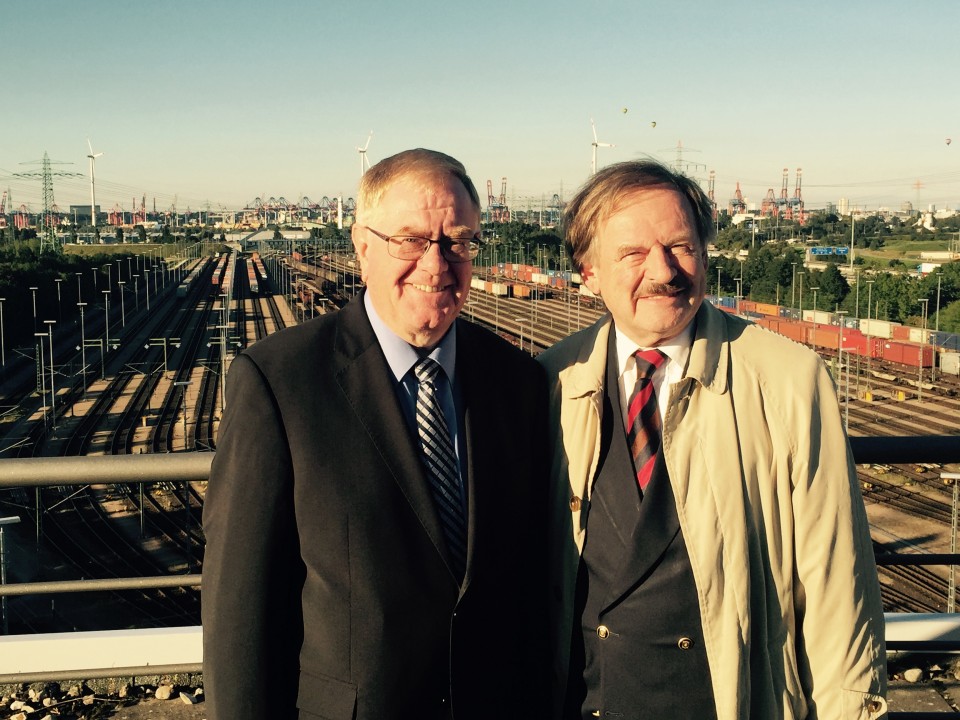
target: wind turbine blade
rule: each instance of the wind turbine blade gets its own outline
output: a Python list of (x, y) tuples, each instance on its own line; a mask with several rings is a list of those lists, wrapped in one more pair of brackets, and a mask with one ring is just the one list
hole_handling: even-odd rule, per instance
[(590, 120), (591, 124), (592, 131), (593, 133), (594, 143), (598, 143), (597, 142), (598, 139), (594, 121), (592, 116)]
[(365, 152), (369, 146), (373, 133), (372, 129), (369, 134), (365, 145), (363, 149)]
[(90, 156), (94, 156), (94, 153), (91, 142), (89, 138), (87, 138), (88, 147), (90, 152)]

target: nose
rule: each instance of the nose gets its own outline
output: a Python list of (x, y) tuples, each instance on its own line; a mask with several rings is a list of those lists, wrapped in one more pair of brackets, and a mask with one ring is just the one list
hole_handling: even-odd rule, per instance
[(674, 257), (664, 246), (659, 243), (654, 243), (648, 252), (647, 256), (644, 263), (644, 277), (650, 280), (663, 283), (669, 283), (678, 273)]
[(448, 269), (448, 263), (442, 256), (439, 243), (431, 242), (423, 255), (418, 262), (418, 266), (422, 269), (434, 275), (438, 275)]

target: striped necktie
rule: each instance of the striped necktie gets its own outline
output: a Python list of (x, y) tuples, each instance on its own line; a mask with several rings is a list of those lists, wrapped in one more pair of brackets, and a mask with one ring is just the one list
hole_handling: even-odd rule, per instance
[(413, 369), (419, 384), (416, 403), (416, 416), (417, 428), (424, 460), (436, 507), (446, 541), (454, 573), (461, 581), (464, 575), (466, 562), (466, 525), (461, 497), (459, 465), (446, 421), (439, 403), (436, 385), (441, 366), (428, 356), (419, 361)]
[(635, 354), (637, 370), (637, 382), (629, 403), (627, 415), (628, 439), (640, 490), (645, 491), (650, 481), (661, 441), (661, 420), (656, 395), (652, 381), (653, 373), (666, 361), (666, 356), (659, 350), (653, 349), (645, 351), (638, 350)]

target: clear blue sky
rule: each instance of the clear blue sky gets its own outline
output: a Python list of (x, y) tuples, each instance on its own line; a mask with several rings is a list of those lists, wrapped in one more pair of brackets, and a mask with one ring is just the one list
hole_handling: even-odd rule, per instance
[(960, 95), (957, 91), (959, 4), (956, 0), (887, 0), (727, 2), (620, 0), (524, 2), (278, 0), (274, 2), (170, 0), (6, 0), (0, 13), (0, 57), (5, 89), (0, 125), (0, 190), (10, 189), (14, 203), (42, 207), (40, 182), (12, 177), (47, 152), (58, 170), (82, 173), (83, 178), (56, 178), (53, 190), (59, 207), (89, 202), (87, 137), (102, 156), (97, 162), (97, 202), (105, 210), (146, 194), (148, 207), (189, 206), (238, 207), (258, 197), (354, 196), (359, 174), (358, 148), (374, 130), (368, 153), (371, 162), (415, 145), (440, 149), (463, 160), (483, 196), (489, 178), (497, 195), (504, 175), (515, 204), (560, 192), (566, 199), (590, 173), (591, 116), (602, 140), (617, 146), (599, 149), (599, 165), (648, 154), (672, 162), (678, 141), (687, 149), (684, 159), (716, 172), (716, 198), (724, 207), (738, 180), (749, 202), (759, 203), (769, 186), (779, 195), (782, 171), (803, 168), (803, 196), (810, 207), (847, 197), (858, 207), (899, 206), (903, 200), (960, 209)]

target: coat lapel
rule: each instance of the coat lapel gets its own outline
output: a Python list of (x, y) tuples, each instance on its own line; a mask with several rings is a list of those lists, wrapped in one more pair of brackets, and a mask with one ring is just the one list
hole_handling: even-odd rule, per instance
[(446, 560), (446, 546), (416, 442), (407, 424), (395, 390), (393, 377), (365, 312), (361, 295), (337, 313), (337, 330), (333, 362), (336, 379), (344, 395), (380, 455), (386, 472), (398, 486), (438, 552)]

